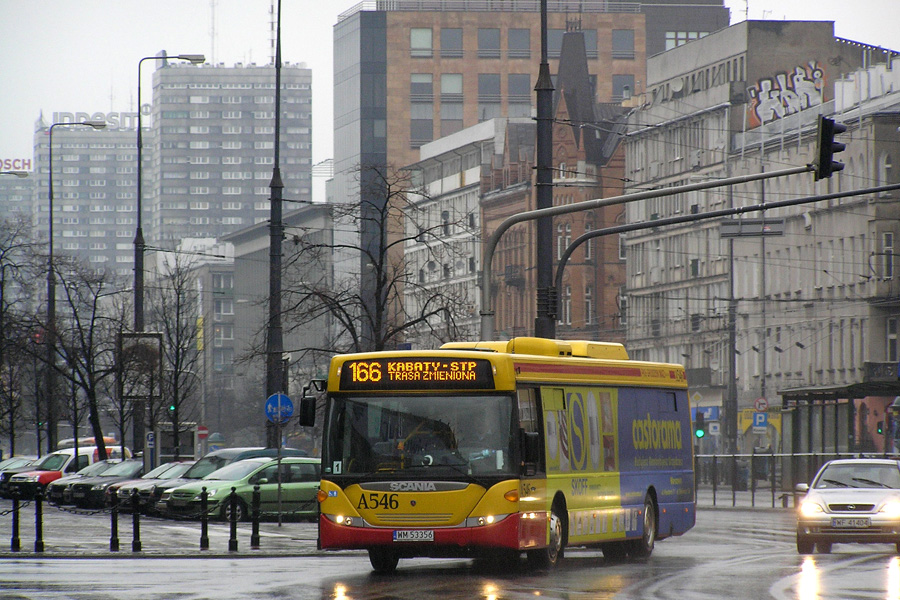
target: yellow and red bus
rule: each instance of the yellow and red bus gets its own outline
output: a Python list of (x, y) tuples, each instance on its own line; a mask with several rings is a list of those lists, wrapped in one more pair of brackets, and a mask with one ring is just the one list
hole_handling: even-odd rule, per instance
[[(519, 337), (508, 341), (449, 343), (437, 350), (378, 352), (334, 356), (327, 381), (320, 492), (319, 544), (322, 549), (366, 549), (376, 572), (393, 572), (401, 557), (478, 557), (527, 555), (529, 563), (540, 570), (555, 566), (569, 546), (601, 547), (606, 557), (649, 557), (657, 540), (686, 533), (695, 523), (694, 479), (690, 412), (685, 373), (682, 365), (632, 361), (621, 344)], [(315, 418), (314, 400), (303, 394), (300, 423), (308, 425)]]

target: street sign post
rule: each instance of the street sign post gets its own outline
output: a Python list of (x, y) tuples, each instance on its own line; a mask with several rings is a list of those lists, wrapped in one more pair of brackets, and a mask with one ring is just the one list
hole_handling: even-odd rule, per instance
[(280, 424), (284, 423), (293, 416), (294, 406), (290, 398), (286, 394), (276, 393), (268, 397), (265, 406), (265, 413), (268, 420), (274, 423)]

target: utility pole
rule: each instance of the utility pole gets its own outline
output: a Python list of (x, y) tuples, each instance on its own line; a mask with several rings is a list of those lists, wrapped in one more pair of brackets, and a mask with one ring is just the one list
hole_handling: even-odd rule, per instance
[[(282, 239), (283, 235), (282, 206), (283, 183), (280, 172), (280, 103), (281, 81), (281, 1), (279, 0), (277, 9), (275, 65), (275, 131), (273, 175), (270, 184), (271, 195), (270, 208), (270, 259), (269, 282), (269, 315), (266, 340), (266, 398), (283, 390), (284, 377), (282, 356), (283, 352), (283, 334), (281, 318), (282, 270)], [(277, 448), (281, 446), (278, 433), (272, 423), (266, 422), (266, 447)]]
[[(535, 86), (537, 110), (536, 167), (536, 206), (538, 210), (551, 208), (553, 204), (552, 161), (552, 103), (553, 87), (548, 63), (547, 22), (547, 0), (541, 0), (541, 60), (537, 82)], [(552, 315), (557, 312), (552, 305), (556, 298), (552, 288), (553, 276), (552, 246), (553, 238), (553, 216), (543, 216), (537, 219), (536, 234), (536, 252), (537, 303), (534, 333), (536, 337), (555, 338), (555, 323)]]

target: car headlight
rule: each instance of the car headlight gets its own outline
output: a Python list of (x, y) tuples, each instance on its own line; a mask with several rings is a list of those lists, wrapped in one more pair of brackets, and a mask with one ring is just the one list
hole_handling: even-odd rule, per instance
[(169, 491), (164, 491), (161, 497), (162, 502), (168, 500), (171, 494), (171, 492)]
[(799, 512), (800, 510), (801, 515), (809, 517), (824, 512), (824, 510), (821, 505), (814, 501), (806, 500), (800, 504)]
[[(218, 489), (207, 490), (208, 496), (208, 498), (212, 498), (223, 491), (224, 491), (224, 488), (216, 488)], [(199, 498), (200, 494), (198, 494)]]
[(95, 484), (92, 488), (93, 491), (101, 491), (106, 489), (107, 485), (108, 484)]
[(883, 513), (891, 517), (900, 517), (900, 501), (894, 500), (885, 503), (879, 512)]

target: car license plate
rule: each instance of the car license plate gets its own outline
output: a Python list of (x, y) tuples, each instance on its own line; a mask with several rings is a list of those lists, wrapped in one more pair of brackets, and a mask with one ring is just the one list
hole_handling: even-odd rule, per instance
[(393, 542), (434, 542), (434, 530), (397, 530), (393, 532)]
[(871, 526), (870, 518), (832, 518), (832, 527), (837, 528), (867, 528)]

